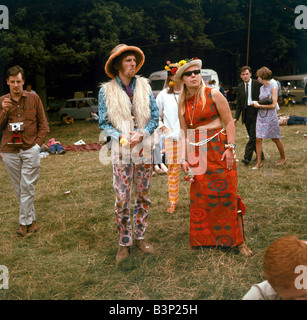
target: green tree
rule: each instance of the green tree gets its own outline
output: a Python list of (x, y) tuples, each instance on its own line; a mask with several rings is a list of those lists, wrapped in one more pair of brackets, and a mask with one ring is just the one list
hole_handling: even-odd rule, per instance
[[(238, 68), (246, 62), (247, 54), (253, 70), (265, 64), (278, 74), (287, 73), (306, 72), (306, 57), (303, 46), (306, 41), (306, 30), (297, 30), (294, 26), (296, 0), (177, 0), (57, 0), (44, 1), (38, 0), (8, 0), (6, 4), (10, 13), (10, 30), (1, 30), (0, 39), (0, 60), (5, 68), (13, 64), (22, 65), (32, 80), (36, 80), (36, 89), (45, 103), (47, 86), (49, 95), (52, 87), (57, 89), (57, 94), (69, 96), (76, 90), (84, 90), (96, 87), (98, 82), (107, 80), (104, 70), (104, 65), (112, 48), (120, 42), (141, 47), (145, 53), (146, 61), (141, 71), (145, 75), (163, 68), (166, 60), (178, 61), (184, 58), (198, 57), (203, 60), (205, 68), (215, 68), (226, 82), (233, 84), (238, 80)], [(250, 42), (248, 47), (247, 42), (249, 26), (249, 10), (251, 4)]]
[(134, 39), (136, 44), (146, 51), (146, 60), (151, 62), (144, 66), (143, 70), (148, 73), (153, 71), (162, 70), (167, 60), (178, 61), (184, 58), (189, 58), (198, 56), (201, 50), (214, 47), (213, 42), (206, 37), (205, 29), (208, 22), (205, 18), (201, 3), (201, 0), (160, 0), (155, 1), (149, 0), (137, 0), (133, 1), (125, 0), (118, 0), (117, 2), (124, 6), (127, 5), (135, 10), (142, 8), (144, 15), (143, 23), (146, 34), (138, 39)]
[(10, 29), (3, 33), (1, 39), (0, 58), (5, 61), (6, 67), (13, 64), (23, 65), (27, 74), (34, 75), (37, 81), (36, 88), (46, 105), (46, 93), (45, 76), (47, 75), (48, 83), (63, 86), (63, 91), (69, 88), (69, 83), (84, 86), (88, 79), (102, 72), (104, 63), (111, 49), (123, 39), (142, 37), (145, 33), (142, 27), (143, 10), (136, 11), (129, 8), (121, 7), (117, 2), (107, 2), (102, 0), (66, 1), (54, 0), (42, 3), (38, 1), (25, 1), (17, 0), (10, 4)]

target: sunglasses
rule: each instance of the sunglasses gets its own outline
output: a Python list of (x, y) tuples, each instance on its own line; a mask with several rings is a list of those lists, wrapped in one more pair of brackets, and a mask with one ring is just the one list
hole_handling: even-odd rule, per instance
[(182, 77), (185, 76), (189, 77), (193, 74), (196, 75), (200, 74), (201, 70), (197, 69), (199, 70), (188, 71), (183, 73), (182, 76)]

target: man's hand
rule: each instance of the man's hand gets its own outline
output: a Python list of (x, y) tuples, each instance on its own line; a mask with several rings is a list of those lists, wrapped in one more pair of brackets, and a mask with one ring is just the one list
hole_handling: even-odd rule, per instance
[(12, 103), (10, 99), (9, 98), (5, 98), (2, 103), (2, 109), (5, 114), (7, 114), (9, 110), (12, 106)]
[(142, 135), (138, 132), (136, 131), (132, 131), (134, 132), (130, 132), (130, 146), (131, 150), (133, 148), (143, 140), (143, 135)]

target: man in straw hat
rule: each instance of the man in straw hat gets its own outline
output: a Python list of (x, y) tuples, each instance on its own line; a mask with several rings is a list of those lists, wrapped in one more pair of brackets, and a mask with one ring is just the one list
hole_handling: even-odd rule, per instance
[(119, 249), (115, 259), (118, 263), (125, 259), (129, 256), (129, 249), (133, 243), (132, 234), (132, 226), (130, 216), (130, 206), (132, 181), (134, 181), (135, 196), (134, 217), (134, 236), (137, 247), (144, 253), (154, 253), (154, 247), (147, 243), (144, 238), (147, 225), (148, 209), (150, 204), (149, 193), (152, 171), (152, 148), (151, 137), (158, 125), (159, 111), (147, 79), (135, 75), (143, 65), (145, 59), (144, 54), (138, 47), (121, 44), (113, 49), (105, 65), (105, 72), (112, 80), (102, 85), (99, 94), (99, 128), (103, 130), (104, 135), (111, 138), (112, 144), (114, 189), (116, 194), (115, 212), (117, 227), (119, 235)]

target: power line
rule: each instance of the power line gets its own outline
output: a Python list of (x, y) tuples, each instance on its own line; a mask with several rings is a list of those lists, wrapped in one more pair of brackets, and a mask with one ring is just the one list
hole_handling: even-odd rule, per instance
[(287, 5), (286, 5), (280, 1), (278, 0), (274, 0), (283, 6), (285, 8), (291, 11), (295, 12), (296, 11), (292, 8), (291, 8)]

